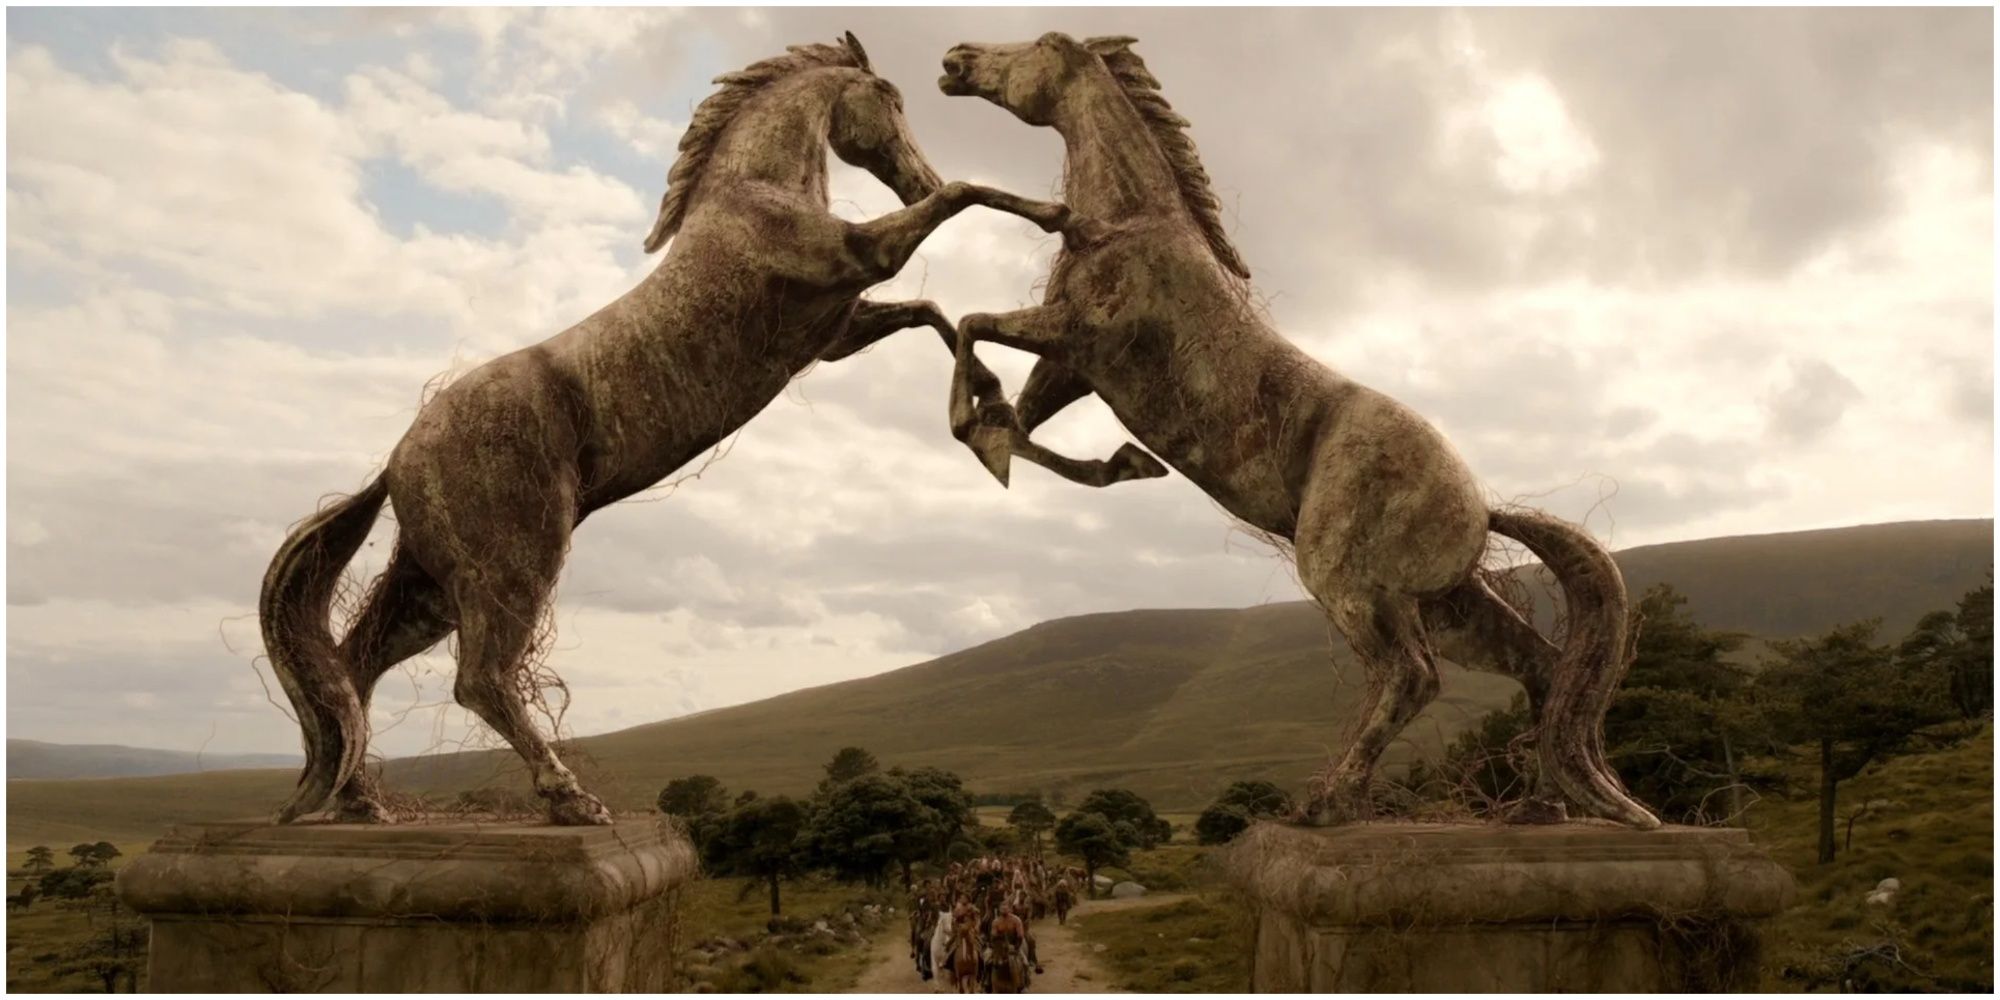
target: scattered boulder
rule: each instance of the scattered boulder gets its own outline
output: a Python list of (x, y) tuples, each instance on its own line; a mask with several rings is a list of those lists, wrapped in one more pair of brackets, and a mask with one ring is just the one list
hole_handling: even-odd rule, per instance
[(823, 919), (814, 922), (811, 927), (812, 932), (818, 934), (832, 934), (831, 926)]
[(1882, 879), (1872, 891), (1867, 894), (1866, 901), (1867, 905), (1884, 906), (1892, 905), (1901, 885), (1898, 879), (1892, 877)]
[(1111, 889), (1111, 895), (1113, 899), (1134, 898), (1145, 896), (1147, 890), (1143, 885), (1131, 881), (1117, 882)]

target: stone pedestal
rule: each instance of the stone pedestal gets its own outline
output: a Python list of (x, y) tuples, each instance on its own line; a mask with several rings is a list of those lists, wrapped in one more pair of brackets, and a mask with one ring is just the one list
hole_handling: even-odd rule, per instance
[(682, 887), (697, 871), (692, 847), (660, 818), (596, 827), (560, 827), (504, 823), (421, 823), (391, 826), (236, 823), (177, 827), (119, 874), (116, 888), (126, 903), (151, 920), (150, 987), (153, 992), (655, 992), (670, 989)]
[(1757, 921), (1789, 906), (1796, 890), (1790, 875), (1751, 846), (1744, 830), (1678, 827), (1643, 832), (1605, 825), (1514, 826), (1370, 824), (1320, 830), (1261, 823), (1240, 837), (1224, 858), (1233, 882), (1249, 896), (1256, 922), (1250, 989), (1262, 992), (1584, 992), (1731, 991), (1757, 988)]

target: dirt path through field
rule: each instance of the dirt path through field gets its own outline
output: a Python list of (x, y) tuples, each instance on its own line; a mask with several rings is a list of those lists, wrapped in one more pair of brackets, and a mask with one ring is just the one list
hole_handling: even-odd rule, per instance
[[(1053, 993), (1092, 993), (1123, 992), (1112, 987), (1110, 975), (1100, 965), (1075, 930), (1079, 923), (1087, 923), (1092, 916), (1109, 912), (1163, 905), (1185, 898), (1182, 894), (1160, 894), (1124, 899), (1104, 899), (1088, 901), (1072, 911), (1067, 925), (1059, 925), (1052, 917), (1037, 923), (1033, 930), (1044, 973), (1032, 979), (1028, 992)], [(892, 933), (875, 945), (876, 959), (849, 993), (909, 993), (948, 992), (948, 985), (940, 981), (924, 982), (915, 970), (904, 933)]]

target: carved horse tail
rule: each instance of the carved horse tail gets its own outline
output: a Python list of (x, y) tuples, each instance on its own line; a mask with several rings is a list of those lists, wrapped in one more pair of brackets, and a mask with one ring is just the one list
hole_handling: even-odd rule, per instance
[(1660, 826), (1659, 818), (1629, 796), (1604, 756), (1602, 727), (1604, 716), (1631, 660), (1628, 630), (1629, 601), (1622, 575), (1608, 552), (1579, 527), (1539, 511), (1518, 509), (1490, 512), (1490, 529), (1522, 543), (1552, 571), (1563, 589), (1568, 635), (1551, 672), (1547, 701), (1542, 713), (1542, 766), (1551, 768), (1562, 792), (1589, 813), (1646, 830)]
[(280, 809), (276, 820), (283, 824), (317, 808), (361, 767), (366, 721), (357, 692), (338, 651), (329, 622), (334, 593), (344, 569), (366, 539), (387, 496), (387, 482), (379, 475), (359, 492), (325, 508), (295, 528), (275, 555), (263, 582), (259, 604), (260, 625), (271, 666), (293, 705), (305, 739), (306, 762), (295, 791)]

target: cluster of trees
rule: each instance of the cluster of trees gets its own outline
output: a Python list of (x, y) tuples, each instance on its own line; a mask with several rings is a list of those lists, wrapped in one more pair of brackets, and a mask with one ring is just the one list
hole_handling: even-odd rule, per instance
[(811, 798), (763, 797), (751, 790), (731, 799), (719, 779), (704, 774), (674, 780), (659, 794), (660, 811), (681, 819), (709, 872), (762, 879), (768, 885), (772, 915), (781, 913), (781, 882), (810, 869), (825, 869), (840, 878), (880, 887), (898, 870), (906, 887), (912, 883), (915, 863), (945, 860), (974, 823), (971, 798), (958, 775), (937, 768), (883, 769), (867, 750), (851, 747), (840, 750), (824, 768), (825, 774)]
[(1072, 811), (1054, 824), (1054, 837), (1058, 850), (1081, 860), (1086, 870), (1086, 892), (1095, 895), (1096, 874), (1100, 867), (1129, 865), (1131, 850), (1153, 848), (1167, 842), (1173, 834), (1172, 825), (1156, 815), (1150, 803), (1134, 793), (1121, 789), (1101, 789), (1092, 792)]
[[(1900, 643), (1881, 642), (1879, 619), (1838, 626), (1821, 635), (1773, 642), (1756, 665), (1737, 663), (1746, 635), (1705, 629), (1688, 613), (1686, 598), (1664, 583), (1648, 590), (1634, 606), (1635, 658), (1604, 722), (1606, 754), (1632, 793), (1674, 823), (1728, 822), (1742, 813), (1745, 793), (1783, 788), (1784, 774), (1777, 765), (1804, 751), (1816, 758), (1820, 812), (1819, 861), (1834, 860), (1836, 799), (1839, 786), (1871, 763), (1918, 745), (1948, 741), (1968, 731), (1959, 723), (1991, 713), (1993, 685), (1991, 582), (1963, 596), (1956, 609), (1928, 614)], [(1417, 768), (1409, 782), (1421, 792), (1441, 787), (1477, 806), (1498, 808), (1532, 785), (1535, 762), (1517, 740), (1530, 723), (1524, 700), (1490, 716), (1450, 746), (1442, 760)]]
[(121, 983), (136, 993), (139, 968), (146, 953), (146, 930), (142, 922), (116, 898), (110, 864), (122, 853), (108, 841), (75, 844), (68, 852), (72, 863), (67, 867), (57, 867), (55, 851), (41, 844), (29, 849), (22, 867), (32, 879), (11, 902), (30, 909), (37, 899), (54, 899), (84, 911), (92, 934), (47, 958), (55, 962), (58, 974), (94, 977), (106, 992), (118, 992)]
[(1283, 818), (1294, 812), (1294, 804), (1290, 796), (1271, 782), (1258, 780), (1234, 782), (1208, 807), (1198, 816), (1194, 829), (1199, 843), (1210, 845), (1228, 842), (1257, 820)]
[(109, 868), (110, 862), (120, 856), (120, 851), (108, 842), (100, 841), (93, 843), (78, 843), (68, 851), (73, 863), (67, 868), (57, 868), (53, 849), (39, 844), (29, 849), (22, 867), (33, 879), (22, 892), (26, 906), (38, 897), (65, 900), (85, 900), (101, 889), (108, 891), (113, 875)]
[(816, 870), (879, 888), (897, 873), (906, 888), (913, 884), (915, 866), (1016, 851), (1040, 856), (1045, 834), (1052, 833), (1057, 850), (1080, 859), (1093, 879), (1099, 867), (1128, 863), (1131, 849), (1149, 849), (1170, 839), (1174, 830), (1143, 798), (1121, 788), (1094, 791), (1060, 820), (1042, 800), (1013, 798), (1006, 829), (980, 830), (973, 809), (980, 797), (966, 790), (958, 774), (932, 767), (883, 769), (871, 752), (848, 746), (830, 760), (814, 793), (805, 800), (746, 791), (732, 798), (720, 779), (696, 774), (671, 781), (658, 796), (659, 811), (677, 818), (687, 831), (709, 873), (747, 877), (766, 883), (773, 917), (781, 914), (783, 881)]

